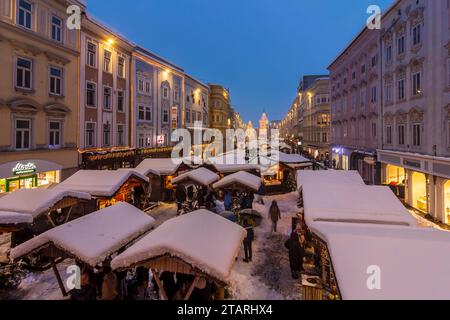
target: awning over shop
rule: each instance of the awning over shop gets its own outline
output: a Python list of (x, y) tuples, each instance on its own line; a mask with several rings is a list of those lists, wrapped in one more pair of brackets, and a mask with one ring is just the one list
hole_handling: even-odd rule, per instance
[[(448, 274), (450, 269), (450, 233), (432, 229), (395, 226), (322, 222), (316, 222), (310, 225), (310, 229), (327, 243), (341, 296), (345, 300), (447, 300), (450, 295), (450, 278)], [(372, 286), (380, 284), (379, 289)]]

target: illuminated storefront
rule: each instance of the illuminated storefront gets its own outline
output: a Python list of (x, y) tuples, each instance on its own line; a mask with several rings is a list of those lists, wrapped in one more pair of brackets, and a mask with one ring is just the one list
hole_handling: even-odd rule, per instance
[(61, 173), (62, 167), (59, 165), (51, 162), (39, 160), (29, 160), (31, 161), (12, 162), (0, 165), (0, 193), (12, 192), (19, 189), (29, 189), (48, 186), (52, 184), (59, 183), (61, 179)]

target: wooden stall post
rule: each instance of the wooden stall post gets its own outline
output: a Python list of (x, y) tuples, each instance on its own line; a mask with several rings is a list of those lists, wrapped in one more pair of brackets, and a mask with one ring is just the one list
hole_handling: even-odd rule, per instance
[(218, 286), (217, 291), (215, 296), (215, 300), (219, 300), (220, 301), (225, 300), (225, 288), (222, 286)]
[(164, 288), (162, 284), (158, 274), (157, 273), (154, 269), (151, 269), (152, 274), (158, 286), (160, 293), (162, 297), (162, 300), (169, 300)]
[(68, 294), (65, 288), (62, 280), (56, 265), (54, 258), (51, 258), (51, 264), (52, 268), (57, 280), (59, 286), (63, 296), (66, 297), (68, 296)]
[(185, 297), (184, 298), (185, 301), (189, 300), (190, 296), (191, 296), (193, 291), (197, 285), (200, 278), (199, 276), (196, 276), (187, 293)]

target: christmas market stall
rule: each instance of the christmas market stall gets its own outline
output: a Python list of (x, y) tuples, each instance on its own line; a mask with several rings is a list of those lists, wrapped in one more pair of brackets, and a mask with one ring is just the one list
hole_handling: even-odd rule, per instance
[(269, 194), (283, 192), (290, 192), (295, 190), (295, 179), (297, 171), (302, 170), (311, 170), (313, 167), (313, 163), (308, 159), (298, 154), (288, 154), (281, 152), (273, 151), (270, 157), (263, 156), (259, 157), (261, 168), (261, 173), (264, 179), (266, 194)]
[(11, 238), (11, 246), (13, 247), (45, 231), (58, 225), (85, 214), (84, 209), (84, 204), (92, 198), (88, 193), (53, 189), (19, 189), (0, 198), (0, 233), (12, 233)]
[(325, 245), (329, 254), (329, 259), (333, 274), (331, 278), (332, 286), (336, 288), (337, 295), (333, 298), (347, 300), (447, 300), (450, 295), (450, 279), (447, 274), (450, 267), (450, 233), (431, 228), (419, 228), (394, 225), (363, 224), (326, 222), (315, 222), (310, 227), (312, 231)]
[(20, 245), (11, 251), (11, 259), (17, 261), (24, 258), (31, 259), (36, 257), (49, 259), (49, 265), (54, 272), (63, 295), (67, 296), (67, 292), (56, 265), (66, 259), (75, 259), (79, 267), (92, 268), (110, 259), (112, 255), (119, 253), (135, 240), (153, 228), (154, 220), (143, 212), (129, 204), (121, 202), (115, 205), (90, 214), (52, 229)]
[(224, 289), (227, 285), (228, 279), (246, 233), (242, 227), (206, 210), (199, 210), (167, 221), (111, 261), (112, 268), (119, 271), (139, 267), (149, 268), (159, 288), (160, 295), (163, 300), (170, 300), (174, 297), (169, 296), (161, 282), (160, 276), (161, 272), (177, 273), (177, 279), (181, 275), (187, 275), (191, 278), (186, 282), (188, 290), (183, 294), (183, 300), (188, 300), (195, 289), (199, 287), (199, 283), (211, 282), (215, 284), (218, 289), (216, 293), (216, 299), (220, 300), (224, 299)]
[(247, 209), (252, 209), (253, 198), (253, 194), (259, 190), (262, 183), (260, 177), (254, 175), (244, 171), (239, 171), (239, 172), (226, 176), (219, 181), (213, 184), (213, 189), (217, 190), (221, 190), (224, 194), (228, 192), (232, 195), (232, 199), (233, 203), (232, 210), (233, 212), (238, 213), (242, 210)]
[(135, 189), (140, 188), (146, 189), (149, 178), (134, 170), (80, 170), (54, 188), (58, 190), (63, 190), (84, 192), (89, 194), (93, 197), (91, 212), (110, 206), (118, 202), (126, 202), (131, 203), (137, 206), (144, 202), (136, 198)]
[(188, 165), (180, 161), (169, 158), (159, 159), (149, 158), (143, 160), (135, 169), (131, 169), (149, 178), (149, 189), (144, 191), (150, 194), (149, 200), (154, 202), (159, 201), (164, 201), (169, 202), (174, 200), (174, 186), (171, 180), (179, 174), (187, 171), (190, 169)]
[(177, 199), (177, 201), (182, 200), (181, 206), (184, 213), (193, 211), (200, 208), (205, 201), (206, 196), (212, 184), (220, 179), (219, 175), (205, 168), (201, 167), (200, 168), (183, 173), (172, 179), (172, 184), (176, 186), (178, 194), (182, 191), (185, 196), (181, 199)]

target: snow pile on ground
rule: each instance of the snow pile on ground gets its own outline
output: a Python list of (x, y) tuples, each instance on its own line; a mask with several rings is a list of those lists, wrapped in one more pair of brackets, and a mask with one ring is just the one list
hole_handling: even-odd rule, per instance
[(215, 182), (219, 180), (220, 178), (218, 175), (211, 171), (205, 168), (198, 168), (200, 169), (193, 170), (180, 175), (172, 180), (172, 184), (178, 184), (183, 182), (187, 180), (191, 180), (204, 186), (208, 186)]
[(246, 232), (242, 227), (206, 210), (197, 210), (197, 211), (172, 219), (164, 223), (155, 230), (147, 235), (113, 260), (111, 264), (114, 269), (122, 268), (168, 254), (179, 258), (187, 263), (220, 280), (226, 282), (241, 244)]
[(229, 187), (235, 184), (238, 184), (243, 186), (255, 190), (253, 191), (258, 191), (261, 185), (261, 178), (247, 172), (243, 171), (238, 172), (225, 177), (218, 182), (216, 182), (213, 186), (214, 189), (218, 189), (225, 188)]
[(114, 205), (52, 229), (42, 234), (11, 250), (11, 259), (16, 260), (49, 243), (53, 244), (57, 247), (79, 258), (94, 267), (110, 255), (141, 235), (151, 229), (155, 220), (138, 209), (131, 205), (126, 203), (119, 203)]
[(150, 180), (145, 176), (133, 170), (118, 170), (114, 171), (106, 170), (80, 170), (66, 180), (55, 187), (54, 190), (65, 190), (85, 192), (93, 196), (102, 197), (110, 197), (114, 195), (128, 179), (134, 176), (146, 182)]

